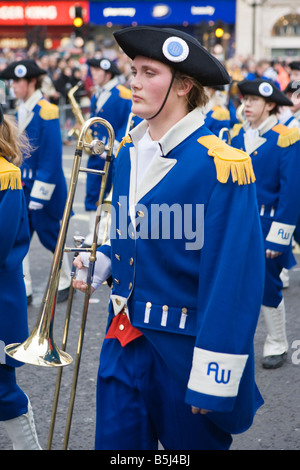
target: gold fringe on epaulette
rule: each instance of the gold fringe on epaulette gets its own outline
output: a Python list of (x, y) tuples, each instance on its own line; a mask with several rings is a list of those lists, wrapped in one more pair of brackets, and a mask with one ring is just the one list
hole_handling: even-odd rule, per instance
[(0, 191), (10, 189), (14, 190), (18, 189), (18, 190), (22, 189), (21, 174), (19, 168), (15, 167), (10, 163), (2, 157), (0, 157)]
[(216, 107), (211, 110), (213, 110), (212, 117), (217, 120), (228, 120), (230, 119), (230, 115), (229, 110), (219, 107), (221, 106), (216, 106)]
[(120, 97), (126, 99), (132, 99), (132, 94), (131, 90), (122, 85), (118, 85), (117, 88), (119, 91)]
[(243, 124), (239, 123), (235, 124), (234, 125), (232, 131), (232, 136), (231, 136), (232, 138), (238, 135)]
[(256, 181), (251, 159), (247, 153), (241, 150), (231, 147), (222, 141), (215, 135), (207, 135), (199, 138), (198, 142), (208, 149), (208, 155), (214, 158), (218, 181), (222, 183), (226, 183), (231, 175), (233, 182), (238, 182), (239, 185), (243, 185), (253, 183)]
[(123, 146), (124, 145), (131, 142), (131, 138), (130, 135), (126, 135), (126, 137), (125, 135), (120, 143), (115, 155), (115, 158), (117, 158), (117, 156), (120, 150)]
[(217, 175), (217, 179), (222, 183), (226, 183), (228, 180), (231, 173), (232, 182), (238, 182), (239, 185), (243, 185), (248, 184), (255, 182), (255, 175), (253, 169), (252, 162), (250, 158), (244, 161), (232, 161), (224, 160), (215, 154), (211, 154), (214, 156), (214, 161), (216, 169)]
[(41, 106), (40, 113), (39, 113), (42, 119), (47, 120), (59, 119), (59, 107), (45, 100), (42, 100), (37, 103)]
[(289, 133), (285, 134), (280, 134), (277, 142), (278, 146), (285, 148), (295, 143), (300, 140), (299, 128), (291, 128)]

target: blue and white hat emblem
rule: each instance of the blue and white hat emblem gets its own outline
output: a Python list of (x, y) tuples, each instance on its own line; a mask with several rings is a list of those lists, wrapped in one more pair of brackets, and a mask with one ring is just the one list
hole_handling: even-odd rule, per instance
[(162, 49), (163, 54), (169, 61), (174, 62), (181, 62), (185, 60), (188, 56), (189, 54), (189, 49), (188, 45), (184, 39), (175, 36), (171, 37), (169, 37), (164, 43)]
[(20, 64), (16, 66), (14, 70), (14, 73), (17, 78), (22, 78), (26, 76), (27, 72), (27, 67), (22, 64)]
[(109, 60), (107, 59), (101, 59), (100, 62), (100, 67), (104, 70), (109, 70), (111, 66), (111, 64)]
[(259, 92), (262, 96), (267, 97), (271, 96), (273, 92), (273, 88), (271, 84), (267, 82), (262, 82), (259, 86), (258, 90)]

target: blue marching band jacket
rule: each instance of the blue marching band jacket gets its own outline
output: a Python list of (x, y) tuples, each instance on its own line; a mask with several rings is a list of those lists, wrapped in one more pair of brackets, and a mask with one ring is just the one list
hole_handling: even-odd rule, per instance
[(113, 184), (111, 241), (98, 249), (111, 259), (113, 284), (109, 309), (108, 327), (114, 316), (123, 311), (129, 317), (131, 324), (139, 330), (153, 343), (176, 377), (186, 385), (186, 403), (213, 411), (207, 415), (228, 432), (242, 432), (251, 425), (255, 412), (263, 401), (255, 384), (253, 339), (262, 301), (264, 277), (264, 261), (263, 240), (256, 200), (255, 178), (249, 156), (239, 150), (233, 149), (216, 137), (205, 127), (202, 113), (197, 108), (174, 126), (159, 142), (161, 153), (154, 157), (144, 180), (136, 189), (137, 156), (135, 147), (145, 131), (146, 122), (139, 123), (124, 140), (115, 160), (116, 169)]
[(299, 186), (300, 164), (300, 136), (298, 127), (291, 128), (279, 123), (278, 119), (272, 114), (259, 128), (259, 134), (252, 144), (248, 142), (245, 130), (246, 126), (236, 125), (233, 130), (232, 141), (232, 146), (244, 150), (251, 156), (256, 179), (257, 197), (265, 241), (265, 248), (282, 253), (280, 260), (283, 267), (290, 268), (296, 263), (292, 251), (292, 238), (300, 213), (300, 195)]
[(67, 187), (62, 166), (62, 143), (59, 119), (59, 111), (57, 106), (50, 103), (44, 98), (40, 90), (37, 90), (26, 103), (28, 114), (19, 124), (20, 131), (26, 130), (31, 145), (33, 149), (28, 159), (24, 159), (21, 170), (27, 205), (31, 200), (42, 204), (44, 211), (52, 217), (60, 220), (63, 214), (67, 193)]
[[(100, 93), (95, 93), (91, 99), (91, 117), (99, 117), (108, 121), (114, 129), (115, 135), (115, 144), (116, 150), (124, 135), (129, 115), (131, 111), (131, 91), (119, 83), (117, 76), (111, 80), (102, 88)], [(95, 211), (98, 199), (100, 186), (101, 181), (99, 177), (95, 175), (87, 174), (87, 180), (85, 205), (86, 211)], [(104, 126), (97, 123), (92, 127), (93, 133), (93, 137), (102, 141), (106, 144), (108, 140), (108, 132)], [(93, 155), (88, 158), (87, 167), (92, 169), (103, 170), (105, 161), (103, 156)], [(111, 165), (106, 188), (108, 194), (111, 188), (113, 168)]]
[(9, 344), (23, 342), (28, 336), (27, 309), (27, 300), (22, 268), (22, 262), (28, 251), (30, 239), (26, 204), (22, 187), (20, 169), (15, 166), (4, 158), (0, 156), (0, 274), (1, 289), (0, 290), (0, 364), (6, 364), (15, 368), (23, 364), (16, 361), (5, 354), (4, 347)]

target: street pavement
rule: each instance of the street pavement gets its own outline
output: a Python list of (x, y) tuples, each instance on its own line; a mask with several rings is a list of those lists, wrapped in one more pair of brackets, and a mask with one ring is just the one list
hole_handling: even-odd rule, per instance
[[(300, 255), (296, 255), (298, 263), (290, 272), (290, 287), (284, 290), (287, 314), (287, 333), (290, 346), (287, 362), (279, 369), (270, 371), (262, 368), (261, 363), (263, 344), (265, 337), (265, 328), (263, 319), (259, 320), (255, 338), (256, 364), (256, 381), (265, 401), (264, 405), (258, 410), (251, 428), (243, 434), (234, 436), (231, 450), (300, 450), (300, 444), (300, 295)], [(71, 429), (68, 446), (69, 450), (92, 450), (94, 445), (96, 380), (100, 350), (103, 339), (106, 323), (106, 313), (110, 290), (108, 286), (102, 285), (91, 298), (87, 319)], [(26, 364), (17, 370), (17, 380), (20, 387), (29, 395), (34, 412), (37, 431), (42, 447), (46, 450), (57, 374), (57, 368), (39, 367)], [(50, 270), (52, 255), (43, 248), (35, 235), (30, 248), (31, 267), (33, 282), (33, 303), (28, 307), (29, 328), (31, 332), (39, 315), (42, 300)], [(53, 451), (62, 449), (74, 367), (74, 360), (71, 365), (64, 367), (52, 446)], [(80, 174), (73, 208), (75, 213), (70, 222), (67, 240), (67, 244), (73, 246), (73, 235), (86, 235), (88, 228), (88, 218), (83, 205), (85, 193), (85, 174)], [(83, 294), (76, 292), (68, 336), (67, 352), (75, 358), (82, 313)], [(65, 319), (66, 301), (56, 306), (54, 326), (54, 337), (57, 347), (61, 347), (62, 333)], [(75, 148), (74, 146), (64, 146), (64, 167), (66, 178), (69, 183)], [(3, 426), (0, 422), (0, 450), (10, 450), (11, 446)], [(86, 157), (82, 157), (84, 167)]]

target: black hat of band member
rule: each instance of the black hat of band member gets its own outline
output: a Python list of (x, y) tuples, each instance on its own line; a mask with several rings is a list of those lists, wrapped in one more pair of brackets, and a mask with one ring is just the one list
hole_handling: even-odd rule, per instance
[(179, 71), (197, 79), (204, 86), (222, 85), (230, 82), (230, 78), (226, 70), (221, 63), (206, 50), (195, 38), (188, 34), (172, 28), (165, 28), (141, 26), (128, 27), (113, 33), (117, 42), (126, 55), (133, 59), (138, 55), (154, 59), (164, 63)]
[(286, 94), (291, 93), (297, 92), (297, 96), (300, 90), (300, 82), (297, 80), (294, 81), (290, 82), (286, 87), (283, 92)]
[(5, 69), (0, 73), (0, 79), (10, 79), (31, 78), (37, 77), (43, 75), (48, 72), (40, 68), (34, 60), (29, 60), (24, 60), (16, 61), (12, 63)]
[(87, 64), (92, 67), (99, 68), (105, 71), (106, 72), (110, 72), (113, 76), (118, 75), (121, 73), (115, 63), (106, 58), (101, 58), (99, 59), (93, 58), (87, 60)]
[(293, 61), (289, 64), (288, 65), (291, 70), (300, 70), (300, 61)]
[(272, 81), (263, 79), (255, 79), (253, 80), (244, 80), (238, 83), (237, 85), (242, 95), (252, 95), (259, 96), (263, 98), (267, 101), (276, 103), (277, 105), (284, 106), (292, 106), (293, 104), (279, 89)]

